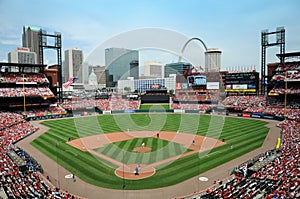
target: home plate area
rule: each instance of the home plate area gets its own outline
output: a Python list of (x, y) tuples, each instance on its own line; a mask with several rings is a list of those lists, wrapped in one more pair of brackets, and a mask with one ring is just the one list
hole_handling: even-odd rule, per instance
[[(100, 134), (76, 139), (69, 141), (66, 143), (81, 150), (89, 152), (118, 166), (114, 174), (121, 178), (128, 179), (136, 180), (146, 178), (154, 175), (156, 171), (155, 167), (175, 160), (182, 157), (214, 148), (226, 143), (216, 139), (203, 136), (180, 132), (167, 132), (163, 131), (159, 132), (155, 131), (132, 131), (128, 132), (120, 132), (104, 134)], [(184, 147), (190, 149), (190, 151), (161, 161), (150, 164), (125, 164), (105, 155), (96, 152), (94, 149), (100, 148), (108, 144), (136, 138), (145, 138), (147, 137), (152, 137), (184, 145)], [(138, 147), (134, 148), (134, 152), (140, 153), (144, 153), (151, 152), (151, 147), (142, 145)]]

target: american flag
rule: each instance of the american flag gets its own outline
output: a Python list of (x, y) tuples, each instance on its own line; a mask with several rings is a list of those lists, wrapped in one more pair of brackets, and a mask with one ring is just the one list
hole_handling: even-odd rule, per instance
[(75, 82), (78, 78), (74, 77), (70, 77), (67, 82), (66, 81), (63, 85), (64, 88), (67, 88)]

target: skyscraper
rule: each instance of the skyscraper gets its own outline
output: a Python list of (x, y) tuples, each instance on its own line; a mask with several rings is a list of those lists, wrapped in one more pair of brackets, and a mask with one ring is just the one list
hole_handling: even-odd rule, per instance
[(22, 43), (22, 47), (24, 47), (29, 48), (31, 52), (35, 52), (36, 53), (37, 61), (38, 64), (42, 63), (42, 61), (40, 55), (39, 47), (40, 41), (40, 33), (42, 30), (41, 28), (32, 26), (23, 26)]
[(105, 55), (106, 77), (106, 86), (109, 87), (115, 87), (117, 84), (118, 80), (123, 80), (128, 78), (126, 77), (133, 77), (138, 80), (139, 74), (139, 52), (136, 50), (132, 50), (121, 48), (108, 48), (106, 49), (105, 50)]
[(64, 82), (66, 82), (69, 77), (75, 77), (79, 79), (75, 82), (78, 84), (83, 84), (84, 82), (84, 78), (83, 59), (83, 51), (76, 48), (72, 48), (72, 49), (65, 50), (64, 70)]
[(221, 67), (221, 57), (222, 51), (216, 48), (209, 48), (211, 49), (207, 49), (207, 51), (205, 53), (205, 71), (208, 72), (216, 72), (220, 71)]

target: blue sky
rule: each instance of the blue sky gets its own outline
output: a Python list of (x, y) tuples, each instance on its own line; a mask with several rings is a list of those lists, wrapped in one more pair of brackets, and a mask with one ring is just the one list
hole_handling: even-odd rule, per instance
[[(0, 0), (0, 61), (6, 61), (8, 52), (12, 51), (21, 46), (23, 26), (28, 25), (41, 27), (51, 33), (57, 31), (62, 33), (63, 43), (63, 51), (70, 48), (76, 47), (83, 50), (86, 58), (98, 47), (109, 40), (130, 31), (148, 28), (156, 28), (171, 31), (187, 38), (197, 37), (203, 40), (208, 48), (219, 48), (222, 52), (222, 68), (225, 69), (238, 66), (242, 67), (255, 66), (260, 71), (261, 49), (261, 30), (268, 29), (273, 32), (278, 27), (284, 27), (286, 31), (286, 52), (300, 51), (300, 26), (299, 22), (300, 16), (300, 1), (296, 0), (217, 0), (213, 1), (209, 0), (114, 0), (107, 1), (101, 0), (41, 0)], [(168, 57), (165, 52), (158, 52), (142, 56), (144, 61), (176, 61), (173, 55)], [(203, 63), (203, 50), (202, 45), (196, 42), (189, 47), (198, 46), (198, 50), (186, 50), (191, 54), (198, 56), (200, 60), (195, 60), (195, 65)], [(268, 49), (267, 62), (277, 61), (275, 54), (279, 52), (279, 48), (273, 47)], [(54, 62), (52, 53), (45, 58), (49, 63)], [(169, 43), (177, 43), (176, 37), (169, 37)], [(158, 35), (155, 33), (147, 39), (157, 39)], [(177, 51), (181, 50), (182, 43), (178, 43)], [(129, 47), (128, 46), (110, 46), (113, 47)], [(103, 65), (101, 59), (98, 64)]]

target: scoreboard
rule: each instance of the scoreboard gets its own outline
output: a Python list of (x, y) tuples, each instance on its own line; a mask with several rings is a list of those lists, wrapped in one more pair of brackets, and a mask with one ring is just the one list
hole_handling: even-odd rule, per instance
[(259, 73), (257, 72), (251, 72), (247, 73), (229, 73), (225, 75), (225, 92), (258, 92), (259, 84)]
[(188, 76), (187, 79), (190, 87), (191, 86), (200, 86), (198, 85), (205, 86), (206, 84), (206, 76), (204, 75), (191, 75), (193, 76)]

